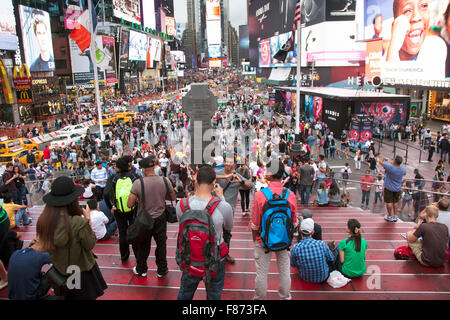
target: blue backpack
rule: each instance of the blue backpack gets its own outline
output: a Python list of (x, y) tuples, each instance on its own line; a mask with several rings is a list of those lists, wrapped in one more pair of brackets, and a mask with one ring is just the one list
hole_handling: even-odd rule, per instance
[(292, 222), (292, 216), (290, 204), (287, 200), (290, 193), (290, 189), (284, 188), (281, 196), (275, 194), (275, 196), (267, 186), (266, 188), (261, 189), (267, 200), (263, 207), (263, 212), (261, 224), (261, 232), (262, 244), (266, 251), (266, 252), (273, 251), (280, 251), (289, 248), (292, 243), (294, 230)]

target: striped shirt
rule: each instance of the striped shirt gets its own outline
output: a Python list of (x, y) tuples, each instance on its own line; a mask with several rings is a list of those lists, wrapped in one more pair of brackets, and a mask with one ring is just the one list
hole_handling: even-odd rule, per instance
[(94, 181), (95, 185), (100, 187), (103, 188), (106, 186), (106, 182), (108, 178), (107, 171), (106, 169), (102, 167), (100, 170), (96, 168), (93, 169), (91, 173), (91, 179)]
[(322, 241), (315, 240), (312, 238), (307, 238), (302, 240), (292, 248), (290, 258), (291, 266), (298, 269), (300, 277), (305, 281), (319, 283), (325, 281), (328, 277), (329, 269), (327, 261), (333, 262), (334, 258), (328, 246)]

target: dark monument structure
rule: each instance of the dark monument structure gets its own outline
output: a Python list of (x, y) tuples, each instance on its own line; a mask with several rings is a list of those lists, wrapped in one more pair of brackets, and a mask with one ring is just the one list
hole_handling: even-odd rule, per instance
[(218, 107), (217, 98), (209, 89), (207, 84), (201, 83), (203, 84), (191, 84), (191, 89), (182, 99), (183, 111), (189, 116), (190, 122), (190, 134), (191, 138), (190, 145), (191, 148), (190, 153), (190, 164), (193, 165), (201, 164), (209, 162), (210, 159), (204, 159), (203, 154), (207, 146), (211, 144), (211, 141), (204, 141), (205, 133), (208, 130), (212, 128), (211, 119)]

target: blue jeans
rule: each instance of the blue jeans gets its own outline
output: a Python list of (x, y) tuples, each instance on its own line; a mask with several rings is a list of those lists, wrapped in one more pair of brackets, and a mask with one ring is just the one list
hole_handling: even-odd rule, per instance
[(308, 204), (309, 202), (309, 198), (311, 190), (312, 185), (300, 185), (301, 205), (302, 204)]
[(379, 199), (381, 203), (383, 202), (381, 194), (381, 192), (375, 192), (375, 204), (377, 203), (377, 199)]
[(106, 240), (110, 238), (112, 238), (111, 237), (117, 229), (117, 223), (118, 222), (114, 221), (111, 223), (106, 225), (106, 233), (104, 237), (100, 240)]
[(364, 202), (366, 202), (366, 206), (370, 205), (369, 204), (370, 194), (370, 190), (368, 191), (362, 190), (362, 199), (361, 203), (363, 206)]
[(30, 219), (27, 214), (26, 209), (20, 209), (16, 212), (15, 217), (15, 223), (16, 227), (20, 227), (20, 223), (22, 220), (23, 225), (27, 225), (31, 223)]
[[(225, 271), (225, 260), (220, 262), (218, 271), (215, 276), (211, 278), (210, 285), (206, 286), (207, 300), (221, 300), (221, 296), (223, 289), (224, 285)], [(198, 285), (203, 278), (193, 276), (188, 273), (183, 273), (181, 279), (180, 289), (177, 300), (192, 300)]]
[(335, 158), (335, 154), (336, 148), (334, 147), (330, 147), (330, 158), (334, 159)]

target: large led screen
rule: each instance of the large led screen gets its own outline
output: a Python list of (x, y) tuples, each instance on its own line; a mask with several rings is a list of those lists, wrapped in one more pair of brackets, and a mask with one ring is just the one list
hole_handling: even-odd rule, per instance
[[(383, 79), (394, 83), (402, 79), (420, 83), (425, 80), (440, 80), (442, 85), (446, 79), (450, 81), (450, 75), (446, 70), (446, 61), (448, 50), (449, 37), (443, 36), (449, 32), (448, 24), (443, 23), (444, 14), (449, 5), (448, 0), (413, 0), (409, 1), (389, 0), (366, 0), (364, 8), (364, 39), (383, 39), (383, 44), (379, 50), (382, 56), (381, 63), (381, 75)], [(438, 27), (443, 27), (440, 35), (436, 31)]]
[(14, 9), (12, 4), (12, 0), (2, 0), (0, 3), (0, 49), (7, 50), (18, 50), (18, 45), (16, 33), (16, 24), (14, 14)]
[(289, 39), (291, 34), (290, 32), (277, 35), (272, 37), (268, 39), (264, 39), (259, 42), (259, 68), (270, 67), (291, 67), (296, 66), (297, 59), (296, 56), (296, 43), (294, 49), (294, 50), (289, 52), (285, 61), (279, 61), (273, 58), (273, 57)]
[(209, 58), (217, 58), (221, 57), (221, 46), (219, 45), (208, 46), (208, 54)]
[(177, 33), (175, 18), (173, 17), (167, 17), (167, 15), (165, 19), (166, 25), (166, 32), (168, 35), (176, 37)]
[(147, 57), (148, 41), (148, 36), (145, 34), (137, 32), (130, 30), (129, 43), (129, 60), (134, 61), (146, 61)]
[(220, 20), (220, 1), (218, 0), (206, 0), (206, 20)]
[(220, 20), (215, 20), (213, 21), (208, 21), (206, 22), (207, 32), (207, 40), (208, 46), (215, 45), (220, 45), (221, 43), (221, 24)]
[(134, 23), (141, 24), (141, 13), (140, 0), (113, 0), (113, 13), (117, 18), (122, 19)]
[(171, 56), (172, 56), (174, 61), (177, 63), (183, 64), (186, 63), (185, 53), (182, 51), (177, 50), (175, 51), (170, 51)]
[(355, 114), (362, 114), (373, 117), (374, 123), (378, 124), (383, 123), (390, 125), (393, 123), (400, 123), (406, 126), (408, 103), (407, 101), (391, 101), (387, 102), (365, 102), (359, 103), (355, 105)]
[(156, 29), (156, 28), (155, 5), (154, 0), (143, 0), (142, 3), (143, 23), (144, 27), (147, 27), (154, 30)]
[(45, 11), (21, 5), (18, 6), (21, 25), (23, 45), (25, 57), (25, 60), (31, 72), (46, 72), (55, 70), (55, 66), (50, 24), (49, 14)]
[[(85, 52), (81, 52), (76, 42), (69, 38), (70, 51), (71, 59), (71, 63), (73, 76), (73, 80), (74, 84), (84, 84), (91, 83), (94, 79), (94, 74), (93, 63), (91, 59), (90, 52), (90, 47)], [(103, 71), (97, 66), (98, 76), (99, 80), (104, 80), (104, 76), (105, 72)], [(95, 40), (99, 44), (102, 42), (101, 35)]]
[(124, 27), (123, 26), (121, 30), (120, 45), (119, 66), (121, 68), (126, 68), (128, 62), (129, 44), (129, 29)]

